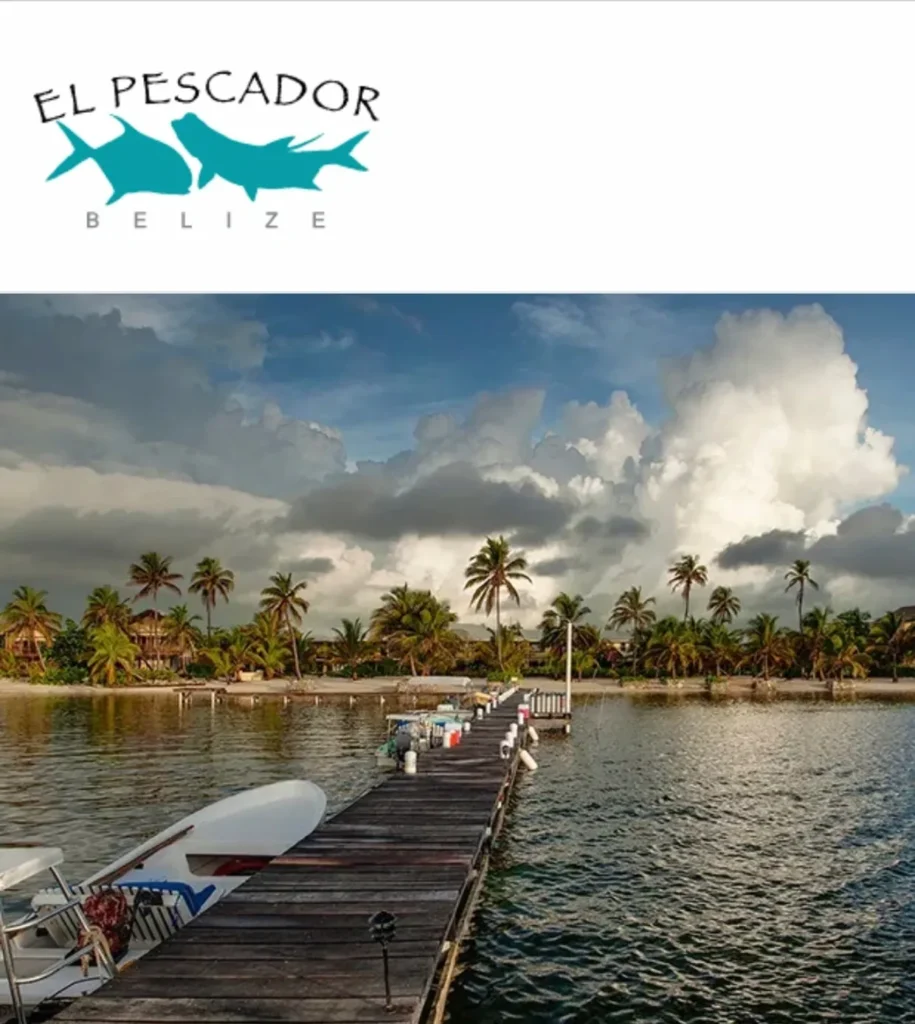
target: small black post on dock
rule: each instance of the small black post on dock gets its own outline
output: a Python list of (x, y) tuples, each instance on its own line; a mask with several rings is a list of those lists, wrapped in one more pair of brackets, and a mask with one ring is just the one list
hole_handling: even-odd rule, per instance
[(385, 1010), (391, 1012), (394, 1008), (391, 996), (389, 976), (388, 943), (395, 937), (396, 927), (396, 915), (386, 911), (379, 911), (372, 916), (369, 921), (371, 935), (373, 940), (380, 943), (382, 951), (385, 994)]

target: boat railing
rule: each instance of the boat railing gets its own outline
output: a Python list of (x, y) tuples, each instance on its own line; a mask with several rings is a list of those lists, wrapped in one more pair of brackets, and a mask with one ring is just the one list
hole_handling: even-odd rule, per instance
[[(7, 979), (12, 1007), (18, 1024), (26, 1024), (26, 1015), (21, 991), (23, 986), (42, 981), (85, 957), (93, 956), (100, 970), (109, 978), (116, 976), (117, 968), (106, 942), (98, 929), (92, 926), (85, 913), (82, 903), (84, 897), (74, 891), (60, 869), (64, 854), (59, 849), (21, 844), (0, 847), (0, 894), (27, 879), (47, 869), (66, 898), (66, 902), (45, 912), (37, 913), (33, 911), (10, 923), (5, 922), (2, 902), (0, 898), (0, 953)], [(55, 961), (41, 972), (28, 976), (18, 976), (16, 969), (16, 949), (13, 940), (19, 934), (44, 927), (48, 922), (68, 912), (74, 913), (88, 942)]]

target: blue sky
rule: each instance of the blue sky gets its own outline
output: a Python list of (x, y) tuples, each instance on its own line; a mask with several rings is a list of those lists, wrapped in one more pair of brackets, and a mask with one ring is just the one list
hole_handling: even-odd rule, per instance
[[(0, 296), (0, 475), (5, 481), (0, 513), (0, 585), (10, 589), (26, 580), (57, 595), (62, 607), (77, 610), (91, 587), (120, 580), (138, 550), (167, 550), (185, 568), (206, 554), (221, 558), (238, 572), (237, 605), (255, 605), (265, 577), (280, 566), (307, 575), (320, 625), (367, 612), (392, 581), (430, 587), (467, 613), (461, 570), (484, 536), (503, 531), (529, 554), (536, 575), (522, 612), (532, 622), (560, 588), (582, 593), (601, 614), (627, 586), (643, 586), (666, 601), (669, 560), (687, 550), (709, 561), (750, 607), (792, 614), (781, 576), (788, 551), (810, 550), (817, 564), (823, 599), (841, 608), (858, 601), (878, 610), (912, 603), (915, 580), (915, 480), (899, 466), (915, 466), (915, 439), (909, 394), (915, 297), (777, 295), (773, 296), (415, 295), (367, 296)], [(717, 336), (716, 326), (725, 313), (745, 314)], [(866, 436), (858, 433), (865, 390), (869, 401)], [(672, 373), (667, 363), (709, 347)], [(729, 568), (715, 562), (726, 549)]]
[[(604, 402), (616, 387), (626, 390), (648, 419), (655, 422), (665, 414), (658, 373), (659, 360), (689, 351), (711, 340), (714, 324), (722, 313), (765, 307), (786, 313), (797, 305), (820, 303), (844, 330), (847, 351), (859, 367), (859, 384), (869, 392), (869, 423), (896, 437), (898, 457), (906, 464), (915, 464), (915, 429), (910, 413), (909, 383), (915, 364), (910, 326), (915, 324), (915, 297), (796, 295), (675, 296), (638, 298), (573, 296), (543, 296), (543, 303), (608, 304), (593, 335), (572, 344), (550, 344), (516, 313), (518, 304), (535, 305), (540, 299), (514, 295), (399, 295), (368, 297), (298, 295), (223, 297), (219, 301), (265, 324), (270, 336), (264, 366), (246, 377), (244, 387), (257, 397), (274, 396), (289, 415), (317, 420), (343, 430), (351, 459), (383, 458), (412, 444), (412, 429), (419, 415), (442, 410), (461, 413), (480, 391), (533, 386), (547, 391), (542, 428), (549, 429), (565, 401)], [(915, 480), (903, 480), (898, 497), (909, 506), (915, 505)]]

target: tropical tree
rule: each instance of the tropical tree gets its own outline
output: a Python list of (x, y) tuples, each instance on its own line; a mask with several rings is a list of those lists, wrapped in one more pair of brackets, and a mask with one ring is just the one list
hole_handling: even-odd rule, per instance
[(217, 558), (205, 557), (197, 563), (188, 589), (190, 593), (199, 594), (205, 607), (207, 630), (207, 637), (212, 636), (211, 615), (217, 599), (220, 595), (227, 604), (230, 594), (234, 589), (235, 579), (233, 571), (223, 567)]
[(785, 591), (789, 592), (792, 588), (796, 588), (796, 600), (798, 611), (799, 632), (803, 632), (803, 606), (806, 587), (811, 586), (814, 590), (819, 590), (819, 584), (811, 578), (810, 573), (811, 561), (803, 559), (797, 559), (792, 564), (784, 577), (788, 582)]
[(61, 628), (62, 620), (58, 613), (50, 611), (46, 605), (47, 592), (34, 589), (28, 586), (20, 586), (14, 590), (12, 598), (0, 615), (0, 627), (4, 633), (25, 635), (35, 650), (42, 672), (46, 669), (42, 641), (46, 647), (51, 644), (55, 635)]
[(365, 663), (372, 656), (372, 648), (367, 639), (368, 630), (364, 628), (360, 619), (351, 620), (344, 618), (340, 627), (335, 627), (333, 631), (335, 635), (334, 646), (335, 655), (340, 664), (348, 667), (354, 680), (358, 678), (358, 670), (361, 664)]
[(424, 675), (439, 669), (445, 670), (451, 667), (462, 646), (461, 637), (452, 629), (458, 618), (447, 601), (440, 601), (429, 595), (431, 599), (422, 604), (418, 611), (405, 618), (396, 632), (390, 635), (388, 643), (392, 654), (401, 660), (409, 661), (415, 674), (416, 666), (422, 666)]
[(707, 568), (701, 564), (697, 555), (683, 555), (669, 568), (669, 580), (671, 588), (675, 591), (680, 590), (684, 599), (684, 620), (689, 619), (689, 605), (691, 592), (694, 587), (707, 585), (708, 579)]
[[(385, 643), (390, 648), (405, 631), (409, 632), (417, 618), (426, 607), (434, 606), (436, 600), (429, 590), (413, 590), (405, 583), (392, 589), (382, 597), (380, 606), (374, 611), (371, 618), (369, 635), (373, 640)], [(407, 653), (406, 658), (410, 666), (411, 675), (417, 675), (415, 660), (411, 654)]]
[(166, 644), (176, 651), (181, 661), (182, 667), (185, 671), (188, 663), (194, 656), (201, 643), (201, 636), (200, 631), (196, 624), (200, 619), (198, 615), (189, 613), (186, 603), (172, 607), (162, 621), (163, 635)]
[(870, 640), (867, 650), (888, 661), (891, 667), (893, 682), (898, 681), (898, 661), (911, 644), (912, 634), (912, 622), (903, 618), (894, 611), (888, 611), (871, 625)]
[(607, 625), (607, 629), (619, 629), (632, 628), (631, 642), (633, 654), (633, 674), (638, 675), (638, 657), (637, 634), (650, 629), (656, 618), (656, 612), (650, 607), (656, 602), (654, 597), (643, 598), (641, 588), (634, 586), (623, 593), (617, 600), (612, 611)]
[[(478, 612), (483, 607), (487, 616), (495, 609), (497, 642), (501, 644), (501, 594), (503, 589), (512, 600), (520, 607), (520, 596), (514, 583), (522, 580), (530, 583), (532, 579), (525, 573), (528, 563), (524, 555), (513, 553), (507, 540), (501, 535), (497, 538), (489, 537), (477, 554), (472, 557), (465, 571), (465, 589), (475, 588), (471, 597), (471, 607)], [(500, 669), (505, 670), (500, 652)]]
[(869, 642), (872, 624), (872, 614), (857, 607), (838, 614), (836, 618), (836, 623), (844, 632), (846, 636), (853, 638), (856, 644), (862, 648)]
[(572, 596), (562, 591), (553, 601), (549, 609), (544, 613), (540, 626), (542, 648), (553, 651), (557, 656), (565, 649), (568, 623), (572, 624), (573, 647), (577, 646), (578, 635), (584, 619), (591, 611), (580, 594)]
[(133, 674), (136, 659), (139, 653), (139, 648), (118, 626), (111, 622), (107, 622), (93, 629), (90, 635), (91, 651), (88, 662), (90, 677), (93, 681), (101, 681), (110, 686), (116, 684), (118, 672), (122, 672), (129, 677)]
[(668, 617), (661, 620), (655, 625), (648, 645), (647, 656), (648, 663), (654, 667), (656, 671), (667, 673), (676, 684), (679, 672), (686, 677), (698, 654), (694, 635), (688, 624), (673, 617)]
[(88, 597), (85, 610), (82, 617), (82, 625), (89, 630), (96, 628), (107, 623), (111, 623), (126, 633), (131, 619), (131, 612), (128, 602), (122, 599), (118, 590), (109, 585), (95, 587)]
[(171, 556), (162, 556), (156, 552), (149, 552), (141, 555), (139, 561), (130, 566), (128, 585), (139, 589), (133, 601), (152, 597), (154, 613), (153, 644), (156, 666), (161, 662), (159, 634), (158, 593), (163, 590), (174, 593), (180, 596), (181, 592), (177, 582), (183, 578), (182, 574), (172, 571), (171, 564), (173, 560)]
[(275, 615), (284, 624), (292, 649), (296, 679), (301, 680), (301, 672), (296, 641), (295, 625), (301, 623), (303, 615), (308, 613), (309, 603), (302, 595), (307, 585), (305, 581), (293, 583), (292, 574), (275, 573), (270, 578), (269, 585), (262, 590), (260, 606), (263, 610)]
[(828, 607), (814, 607), (804, 616), (802, 632), (799, 636), (799, 655), (805, 656), (811, 675), (822, 677), (822, 670), (825, 663), (824, 658), (825, 651), (831, 635), (835, 628), (835, 623), (832, 618), (832, 610)]
[(869, 660), (868, 656), (860, 647), (855, 639), (848, 631), (839, 628), (831, 631), (826, 644), (820, 655), (820, 666), (823, 676), (829, 675), (841, 683), (847, 673), (852, 678), (864, 678), (867, 674)]
[(731, 588), (724, 586), (717, 586), (712, 591), (708, 604), (708, 609), (711, 613), (712, 623), (728, 625), (736, 618), (740, 611), (741, 605), (740, 599), (734, 594)]
[(698, 635), (697, 648), (708, 668), (713, 670), (714, 677), (721, 678), (724, 667), (731, 671), (739, 664), (742, 655), (738, 633), (727, 629), (723, 623), (714, 621), (707, 623)]
[(777, 617), (767, 614), (759, 614), (750, 621), (744, 635), (748, 661), (761, 671), (763, 680), (768, 680), (772, 670), (791, 661), (793, 653), (789, 639), (779, 627)]
[(250, 649), (245, 651), (245, 655), (250, 657), (253, 663), (263, 670), (264, 678), (269, 680), (275, 676), (283, 673), (288, 662), (290, 648), (285, 639), (275, 635), (262, 638), (252, 644)]
[[(489, 667), (503, 671), (513, 676), (522, 676), (529, 662), (531, 653), (531, 645), (524, 637), (520, 624), (501, 625), (501, 637), (497, 637), (495, 630), (488, 628), (489, 638), (482, 646), (482, 658)], [(505, 666), (500, 670), (500, 664)]]

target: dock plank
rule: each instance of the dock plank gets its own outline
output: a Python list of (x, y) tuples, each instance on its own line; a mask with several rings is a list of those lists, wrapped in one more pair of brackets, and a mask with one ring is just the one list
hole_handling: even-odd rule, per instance
[[(416, 776), (391, 775), (294, 846), (178, 933), (91, 996), (76, 1000), (55, 1016), (58, 1021), (91, 1024), (376, 1024), (417, 1024), (434, 990), (437, 968), (462, 916), (490, 830), (495, 828), (515, 774), (517, 759), (500, 760), (499, 743), (521, 697), (516, 695), (483, 719), (475, 721), (459, 747), (421, 754)], [(390, 977), (394, 1010), (385, 1010), (381, 949), (370, 937), (368, 919), (381, 908), (397, 915), (396, 935), (389, 947)]]

